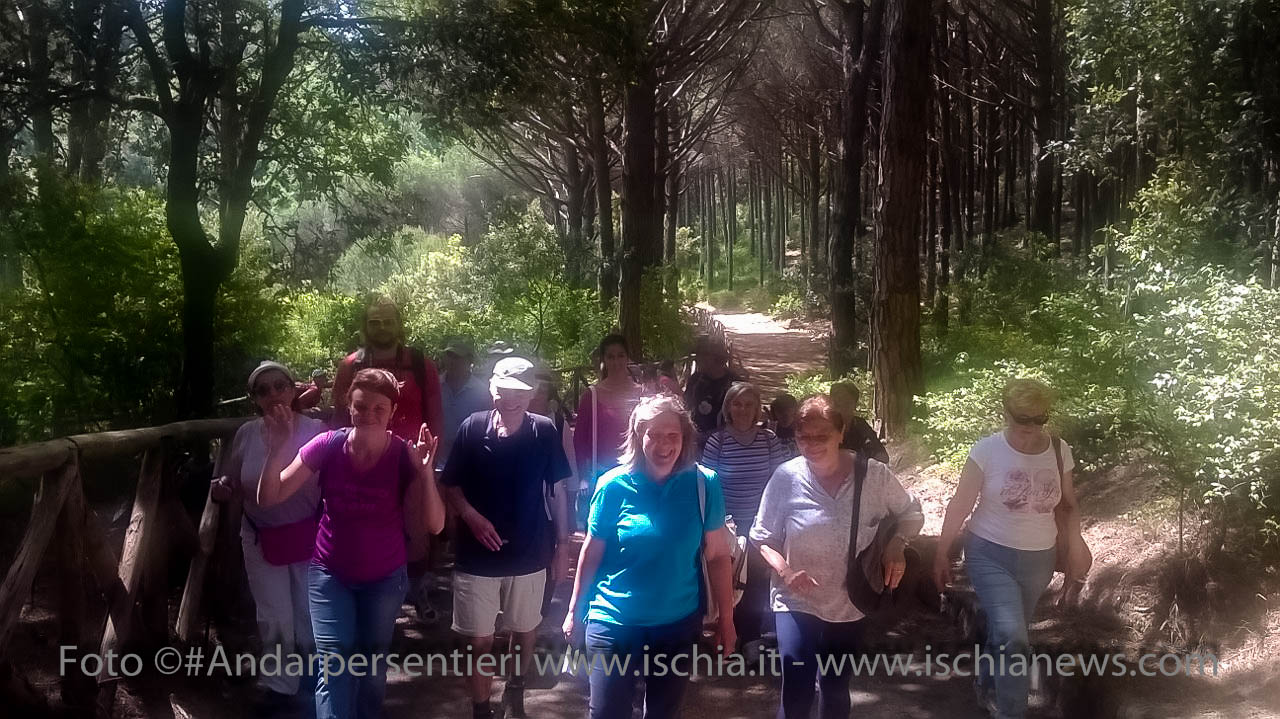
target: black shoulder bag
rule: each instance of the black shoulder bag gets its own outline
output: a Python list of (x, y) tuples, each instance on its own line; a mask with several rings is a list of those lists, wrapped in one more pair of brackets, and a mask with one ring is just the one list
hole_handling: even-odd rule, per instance
[(847, 563), (846, 589), (851, 603), (866, 617), (882, 620), (903, 612), (910, 602), (909, 597), (916, 593), (912, 588), (919, 586), (923, 575), (919, 553), (909, 546), (904, 553), (907, 564), (903, 577), (897, 589), (888, 589), (884, 583), (883, 554), (888, 543), (897, 532), (897, 517), (889, 516), (879, 522), (874, 539), (861, 553), (857, 552), (857, 542), (862, 492), (868, 468), (868, 456), (859, 451), (855, 455), (854, 481), (855, 485)]

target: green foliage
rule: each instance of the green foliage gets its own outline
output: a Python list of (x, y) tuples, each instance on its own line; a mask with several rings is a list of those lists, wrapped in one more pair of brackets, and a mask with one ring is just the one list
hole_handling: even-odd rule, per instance
[(770, 308), (770, 314), (775, 317), (785, 319), (802, 318), (807, 314), (804, 297), (793, 292), (787, 292), (778, 297)]
[(1136, 214), (1128, 232), (1117, 232), (1115, 247), (1119, 261), (1111, 291), (1097, 277), (1070, 282), (1057, 265), (1040, 272), (1043, 262), (1014, 251), (993, 261), (987, 276), (973, 286), (973, 325), (955, 327), (941, 338), (927, 325), (924, 340), (929, 383), (920, 430), (940, 459), (958, 465), (974, 440), (1000, 426), (999, 393), (1006, 380), (1021, 376), (1042, 378), (1060, 393), (1052, 425), (1076, 446), (1084, 465), (1141, 455), (1158, 461), (1171, 496), (1187, 491), (1210, 501), (1235, 496), (1255, 509), (1260, 527), (1280, 517), (1280, 501), (1272, 474), (1280, 451), (1280, 392), (1272, 378), (1280, 375), (1280, 340), (1274, 324), (1280, 313), (1280, 292), (1240, 278), (1245, 263), (1232, 243), (1224, 242), (1219, 228), (1232, 213), (1192, 170), (1166, 166), (1135, 202)]
[[(141, 190), (96, 189), (50, 177), (57, 189), (37, 195), (23, 184), (10, 185), (13, 200), (0, 214), (0, 231), (14, 243), (21, 259), (23, 283), (0, 297), (0, 351), (7, 360), (0, 364), (0, 404), (8, 409), (0, 417), (0, 444), (11, 444), (104, 427), (156, 423), (172, 415), (172, 390), (181, 368), (181, 288), (176, 250), (167, 232), (161, 198)], [(252, 281), (241, 278), (226, 284), (218, 300), (219, 323), (216, 329), (220, 391), (231, 392), (243, 382), (242, 369), (270, 332), (269, 304)]]
[[(810, 396), (828, 393), (835, 380), (828, 378), (825, 372), (811, 372), (795, 375), (787, 375), (785, 382), (786, 391), (801, 400)], [(861, 410), (865, 412), (869, 405), (873, 390), (874, 382), (872, 374), (865, 370), (857, 370), (843, 376), (840, 380), (853, 382), (859, 388)]]
[(480, 345), (501, 339), (558, 366), (583, 364), (590, 351), (613, 324), (613, 312), (600, 308), (596, 291), (570, 288), (564, 278), (563, 258), (554, 233), (534, 204), (526, 212), (496, 226), (473, 247), (464, 247), (456, 236), (442, 244), (437, 239), (425, 244), (408, 270), (393, 273), (377, 286), (378, 293), (389, 295), (401, 303), (409, 340), (429, 350), (440, 347), (449, 334), (468, 334)]
[(365, 304), (355, 295), (325, 293), (315, 290), (304, 290), (285, 297), (282, 302), (284, 321), (273, 336), (274, 358), (302, 376), (315, 369), (331, 370), (343, 356), (359, 343), (358, 329)]
[(644, 357), (648, 359), (668, 358), (673, 359), (685, 356), (692, 347), (694, 336), (694, 324), (692, 319), (685, 314), (682, 308), (664, 298), (658, 270), (654, 271), (645, 277), (642, 283), (640, 314), (642, 321), (642, 331), (645, 343), (643, 350)]
[(768, 313), (781, 318), (810, 316), (820, 303), (819, 298), (808, 296), (803, 286), (803, 279), (799, 265), (789, 265), (781, 277), (767, 262), (764, 271), (764, 284), (760, 284), (760, 259), (751, 253), (750, 232), (741, 205), (739, 211), (740, 233), (733, 247), (733, 290), (728, 289), (729, 263), (722, 236), (718, 236), (714, 266), (713, 289), (707, 292), (701, 264), (705, 248), (703, 238), (693, 233), (694, 228), (682, 227), (677, 231), (678, 261), (683, 271), (682, 290), (689, 304), (704, 300), (718, 309)]
[(811, 372), (797, 375), (787, 375), (785, 382), (786, 391), (798, 399), (817, 394), (825, 394), (829, 389), (832, 380), (828, 378), (825, 372)]

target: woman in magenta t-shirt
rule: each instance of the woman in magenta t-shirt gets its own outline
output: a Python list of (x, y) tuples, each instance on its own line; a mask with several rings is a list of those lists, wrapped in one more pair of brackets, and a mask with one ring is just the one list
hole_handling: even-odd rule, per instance
[(630, 359), (628, 344), (622, 335), (611, 334), (603, 338), (597, 351), (600, 364), (601, 380), (580, 396), (577, 409), (577, 417), (574, 427), (574, 456), (582, 484), (577, 512), (579, 526), (585, 527), (586, 514), (598, 477), (617, 464), (628, 429), (628, 422), (643, 393), (643, 387), (633, 379), (629, 371)]
[(405, 442), (386, 431), (400, 395), (394, 375), (383, 369), (364, 369), (355, 374), (347, 396), (353, 426), (322, 434), (307, 442), (290, 462), (287, 440), (291, 435), (292, 415), (279, 408), (263, 417), (268, 429), (269, 451), (258, 486), (258, 504), (265, 508), (284, 501), (318, 474), (322, 512), (309, 574), (310, 610), (316, 646), (321, 655), (364, 656), (363, 677), (339, 669), (335, 659), (332, 673), (320, 672), (316, 687), (317, 719), (380, 716), (385, 684), (385, 663), (373, 659), (390, 647), (396, 619), (407, 590), (405, 534), (439, 534), (444, 524), (444, 510), (433, 473), (437, 440), (423, 424), (417, 441)]

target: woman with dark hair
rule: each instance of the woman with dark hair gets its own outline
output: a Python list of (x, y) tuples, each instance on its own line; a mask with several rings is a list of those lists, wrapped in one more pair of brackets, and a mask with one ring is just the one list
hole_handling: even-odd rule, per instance
[(784, 392), (776, 396), (770, 405), (769, 411), (771, 416), (770, 428), (774, 431), (778, 438), (786, 444), (789, 452), (788, 459), (798, 455), (799, 451), (795, 441), (799, 403), (793, 395)]
[[(396, 379), (388, 370), (368, 368), (356, 372), (347, 395), (353, 426), (320, 434), (294, 453), (288, 444), (293, 432), (293, 416), (279, 405), (264, 415), (269, 450), (257, 488), (258, 505), (267, 508), (283, 504), (313, 480), (318, 483), (322, 507), (309, 574), (310, 612), (317, 647), (330, 671), (320, 671), (316, 686), (316, 709), (319, 719), (380, 716), (386, 677), (384, 664), (377, 660), (390, 646), (396, 619), (408, 588), (405, 535), (439, 534), (444, 522), (444, 508), (433, 471), (437, 441), (424, 423), (416, 441), (405, 442), (387, 431), (400, 395)], [(361, 653), (372, 664), (362, 677), (339, 669), (333, 655), (345, 658)]]
[[(267, 426), (261, 417), (240, 426), (232, 442), (230, 459), (218, 484), (223, 497), (234, 493), (244, 497), (240, 535), (246, 573), (255, 604), (258, 632), (265, 652), (311, 654), (314, 648), (308, 600), (308, 568), (313, 553), (320, 500), (320, 487), (315, 480), (306, 481), (288, 500), (267, 508), (257, 503), (257, 485), (268, 455)], [(325, 429), (325, 422), (297, 413), (297, 386), (291, 372), (278, 362), (264, 361), (248, 375), (248, 391), (258, 413), (265, 416), (279, 410), (291, 412), (292, 431), (285, 443), (285, 450), (292, 454)], [(263, 717), (285, 709), (302, 691), (310, 695), (312, 676), (300, 684), (299, 677), (282, 673), (260, 677), (264, 693), (252, 712)]]
[(802, 455), (781, 465), (767, 484), (750, 537), (774, 572), (771, 594), (782, 664), (782, 687), (778, 719), (808, 719), (817, 683), (820, 719), (848, 719), (850, 712), (849, 682), (854, 668), (842, 664), (840, 672), (819, 672), (818, 656), (844, 656), (860, 652), (865, 624), (862, 613), (849, 600), (846, 584), (856, 485), (862, 483), (855, 555), (874, 542), (880, 522), (891, 517), (896, 520), (896, 534), (885, 545), (883, 560), (886, 587), (897, 588), (906, 567), (904, 549), (924, 523), (920, 507), (883, 463), (840, 448), (844, 421), (827, 396), (807, 398), (799, 409), (797, 438)]
[(623, 335), (609, 334), (602, 339), (596, 353), (599, 363), (600, 381), (586, 390), (579, 399), (574, 430), (574, 454), (581, 483), (577, 513), (579, 527), (585, 524), (587, 509), (599, 476), (618, 463), (630, 416), (643, 394), (643, 387), (632, 378), (629, 369), (631, 359), (627, 342)]
[[(569, 421), (568, 412), (563, 406), (558, 387), (559, 380), (555, 373), (546, 368), (538, 368), (534, 374), (537, 381), (534, 394), (527, 411), (550, 418), (561, 436), (562, 446), (567, 456), (573, 456), (575, 451), (574, 444), (574, 431)], [(579, 483), (576, 469), (571, 462), (571, 476), (565, 480), (567, 486), (576, 488)]]
[[(677, 653), (687, 656), (699, 638), (705, 608), (713, 603), (717, 611), (716, 639), (723, 655), (732, 652), (737, 639), (734, 631), (730, 547), (724, 540), (724, 498), (714, 473), (695, 464), (695, 429), (680, 400), (667, 394), (643, 398), (631, 415), (620, 465), (604, 475), (593, 498), (587, 534), (581, 549), (574, 588), (563, 630), (571, 643), (584, 620), (587, 653), (596, 659), (590, 671), (590, 719), (630, 718), (637, 677), (630, 672), (611, 672), (604, 669), (626, 656), (629, 666), (639, 667), (658, 654), (670, 662)], [(644, 719), (665, 719), (678, 716), (689, 672), (670, 672), (645, 676)], [(700, 558), (705, 561), (712, 596), (705, 596)]]

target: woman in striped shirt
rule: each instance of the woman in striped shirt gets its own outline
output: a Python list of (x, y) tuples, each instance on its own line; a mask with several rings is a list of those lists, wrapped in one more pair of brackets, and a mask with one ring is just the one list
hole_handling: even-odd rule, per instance
[[(720, 428), (710, 435), (704, 448), (701, 464), (715, 471), (719, 478), (724, 496), (726, 511), (733, 519), (738, 536), (747, 536), (759, 507), (764, 490), (775, 469), (789, 458), (787, 447), (772, 431), (762, 426), (763, 410), (760, 392), (753, 384), (735, 381), (727, 391), (720, 415)], [(747, 583), (741, 600), (735, 609), (734, 622), (743, 643), (760, 638), (763, 621), (768, 612), (769, 571), (755, 547), (749, 547), (748, 554)]]

